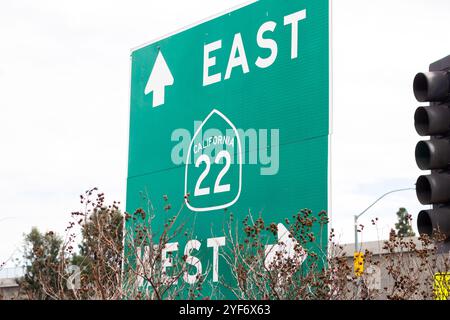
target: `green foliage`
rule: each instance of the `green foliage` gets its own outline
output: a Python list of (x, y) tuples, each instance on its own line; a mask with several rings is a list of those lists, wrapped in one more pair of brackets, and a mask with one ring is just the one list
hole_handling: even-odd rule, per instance
[[(119, 280), (122, 259), (121, 255), (122, 251), (123, 227), (123, 216), (119, 209), (115, 206), (109, 207), (100, 206), (93, 209), (92, 213), (85, 216), (85, 221), (80, 224), (82, 228), (81, 232), (82, 236), (82, 240), (79, 246), (79, 253), (73, 255), (71, 260), (72, 264), (80, 266), (82, 279), (82, 286), (86, 289), (88, 283), (113, 283), (119, 286)], [(103, 296), (106, 292), (99, 292)]]
[[(51, 232), (41, 234), (37, 228), (33, 228), (29, 234), (24, 235), (24, 264), (26, 268), (26, 273), (19, 286), (30, 299), (106, 299), (112, 296), (112, 292), (119, 292), (122, 260), (123, 217), (116, 202), (109, 206), (104, 206), (104, 196), (101, 192), (96, 194), (95, 202), (90, 199), (95, 193), (96, 187), (81, 196), (81, 203), (85, 205), (85, 210), (81, 212), (73, 212), (72, 217), (75, 221), (69, 223), (65, 240)], [(74, 291), (68, 288), (68, 281), (74, 282), (75, 273), (70, 272), (70, 265), (79, 266), (81, 273), (76, 275), (78, 283)], [(77, 245), (76, 239), (79, 232), (81, 233), (81, 242), (78, 243), (79, 251), (75, 252), (73, 248)]]
[(411, 237), (415, 236), (415, 232), (414, 234), (410, 221), (411, 223), (411, 217), (406, 209), (402, 207), (401, 209), (400, 207), (397, 213), (398, 221), (395, 225), (395, 227), (397, 231), (397, 235), (400, 236), (407, 237)]
[[(60, 285), (60, 281), (57, 269), (61, 262), (61, 248), (63, 242), (61, 238), (52, 232), (43, 234), (34, 226), (30, 232), (24, 235), (24, 255), (23, 255), (26, 272), (24, 276), (20, 281), (21, 288), (27, 296), (30, 296), (36, 299), (51, 299), (45, 292), (44, 286), (49, 285), (56, 288)], [(44, 277), (47, 283), (41, 282)]]

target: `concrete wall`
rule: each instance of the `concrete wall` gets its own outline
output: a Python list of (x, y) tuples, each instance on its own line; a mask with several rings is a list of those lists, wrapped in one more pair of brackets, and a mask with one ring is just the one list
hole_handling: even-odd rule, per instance
[(19, 286), (16, 280), (11, 278), (3, 278), (5, 279), (0, 279), (0, 299), (5, 300), (17, 299), (19, 294)]

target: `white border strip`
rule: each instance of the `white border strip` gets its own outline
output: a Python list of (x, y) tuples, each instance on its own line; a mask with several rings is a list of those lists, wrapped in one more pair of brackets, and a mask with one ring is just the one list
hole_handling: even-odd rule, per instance
[(260, 0), (248, 0), (243, 3), (239, 5), (237, 5), (219, 13), (213, 15), (194, 23), (188, 25), (179, 29), (162, 36), (150, 41), (138, 46), (131, 49), (131, 53), (137, 50), (162, 40), (170, 37), (187, 30), (195, 27), (212, 20), (230, 13), (242, 8), (250, 5), (259, 1)]
[[(332, 27), (333, 23), (332, 14), (332, 0), (329, 0), (329, 43), (328, 47), (329, 53), (329, 123), (328, 146), (328, 205), (327, 212), (329, 220), (328, 227), (328, 240), (333, 225), (333, 221), (332, 216), (333, 216), (332, 205), (332, 145), (333, 123), (333, 36)], [(330, 247), (328, 243), (328, 250), (330, 254)]]

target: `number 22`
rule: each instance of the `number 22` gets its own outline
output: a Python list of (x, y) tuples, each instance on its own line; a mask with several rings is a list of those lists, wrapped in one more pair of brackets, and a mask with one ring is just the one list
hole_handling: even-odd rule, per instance
[[(230, 184), (221, 185), (220, 183), (222, 179), (229, 169), (231, 162), (231, 157), (228, 151), (222, 150), (217, 155), (214, 162), (218, 164), (222, 158), (225, 158), (225, 165), (218, 175), (214, 185), (214, 189), (213, 193), (217, 193), (228, 192), (230, 191)], [(209, 156), (203, 154), (196, 160), (195, 167), (199, 167), (202, 162), (205, 162), (206, 165), (205, 169), (200, 176), (197, 182), (195, 187), (194, 196), (199, 196), (206, 195), (210, 194), (210, 187), (200, 188), (201, 184), (208, 174), (210, 170), (211, 164)]]

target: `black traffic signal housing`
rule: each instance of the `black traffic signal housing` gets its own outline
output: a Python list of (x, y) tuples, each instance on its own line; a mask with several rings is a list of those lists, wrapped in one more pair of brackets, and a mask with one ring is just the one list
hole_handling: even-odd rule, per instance
[(419, 176), (416, 183), (416, 192), (418, 200), (425, 205), (432, 205), (432, 209), (419, 211), (417, 222), (419, 233), (430, 235), (437, 231), (446, 237), (445, 247), (450, 248), (450, 124), (450, 55), (430, 65), (429, 72), (419, 73), (415, 76), (413, 86), (415, 98), (420, 102), (430, 102), (429, 106), (420, 106), (416, 111), (414, 117), (416, 132), (422, 136), (430, 136), (429, 140), (420, 141), (416, 146), (415, 157), (418, 167), (423, 170), (431, 170), (431, 174)]

